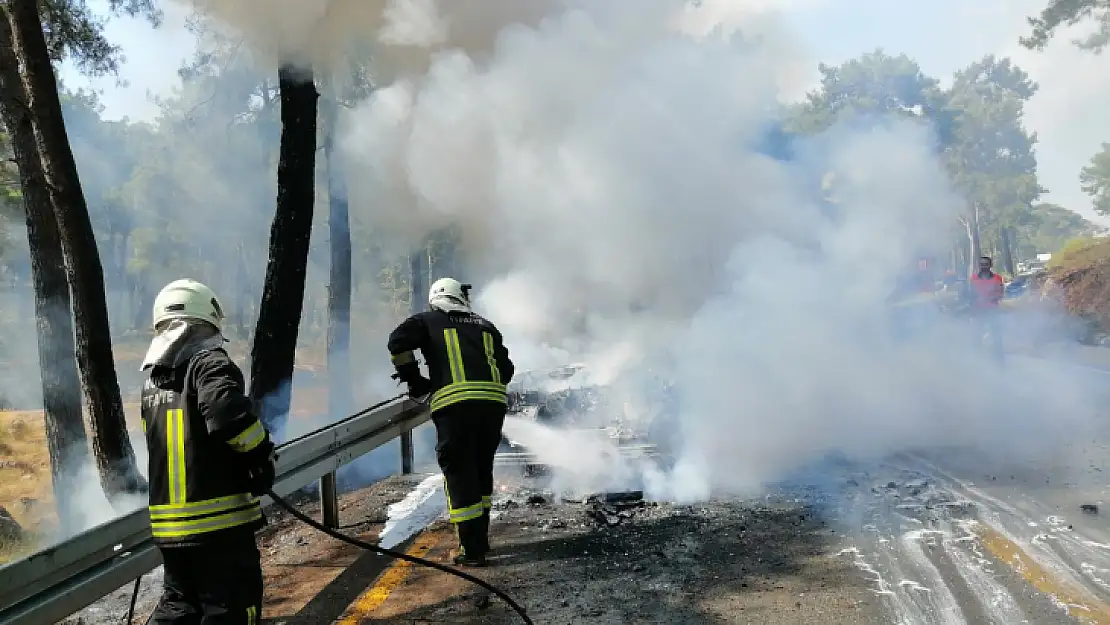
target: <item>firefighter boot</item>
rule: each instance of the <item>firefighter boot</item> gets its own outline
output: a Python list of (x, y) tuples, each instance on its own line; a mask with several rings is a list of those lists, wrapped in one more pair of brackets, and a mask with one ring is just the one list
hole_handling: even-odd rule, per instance
[(479, 528), (477, 532), (479, 535), (478, 541), (480, 542), (480, 546), (483, 547), (484, 553), (488, 555), (491, 551), (491, 547), (489, 539), (489, 532), (491, 517), (490, 510), (486, 509), (478, 520), (477, 519)]
[(456, 528), (460, 544), (459, 549), (452, 553), (452, 563), (462, 566), (481, 567), (486, 565), (485, 552), (481, 530), (481, 517), (457, 523)]

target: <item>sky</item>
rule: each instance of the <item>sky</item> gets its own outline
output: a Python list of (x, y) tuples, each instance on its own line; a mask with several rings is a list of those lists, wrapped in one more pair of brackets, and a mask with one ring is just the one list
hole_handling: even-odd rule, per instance
[[(1046, 0), (932, 0), (927, 3), (892, 2), (888, 0), (702, 0), (716, 5), (743, 4), (748, 8), (757, 5), (776, 10), (795, 36), (806, 61), (794, 87), (795, 96), (816, 85), (818, 62), (835, 64), (880, 47), (890, 54), (904, 53), (917, 60), (925, 73), (946, 81), (952, 73), (989, 53), (1010, 57), (1042, 86), (1028, 106), (1027, 124), (1041, 139), (1037, 150), (1041, 183), (1050, 191), (1044, 198), (1109, 226), (1110, 219), (1095, 219), (1089, 198), (1081, 191), (1077, 174), (1104, 142), (1110, 139), (1110, 58), (1077, 49), (1071, 42), (1078, 33), (1063, 32), (1043, 51), (1035, 52), (1019, 47), (1018, 38), (1027, 33), (1026, 17), (1038, 13)], [(121, 87), (113, 77), (88, 81), (67, 64), (62, 70), (62, 78), (69, 87), (92, 87), (100, 91), (108, 118), (152, 119), (158, 111), (150, 96), (168, 94), (179, 82), (176, 70), (194, 51), (193, 37), (184, 27), (185, 11), (180, 4), (165, 1), (166, 21), (157, 31), (140, 19), (118, 18), (107, 25), (107, 37), (121, 47), (126, 58), (120, 77), (127, 85)], [(90, 0), (93, 7), (106, 4), (101, 0)]]

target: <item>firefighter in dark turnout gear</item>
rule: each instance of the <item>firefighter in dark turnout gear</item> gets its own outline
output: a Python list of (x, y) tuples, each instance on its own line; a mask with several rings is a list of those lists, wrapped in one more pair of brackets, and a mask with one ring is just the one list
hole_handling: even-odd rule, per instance
[(265, 524), (258, 497), (272, 487), (274, 478), (273, 443), (245, 395), (243, 374), (223, 349), (222, 308), (212, 291), (196, 281), (184, 279), (171, 282), (154, 299), (155, 336), (141, 367), (150, 374), (141, 394), (141, 414), (149, 455), (149, 508), (153, 538), (162, 555), (164, 566), (163, 595), (150, 621), (156, 625), (259, 625), (264, 583), (254, 533)]
[[(409, 317), (391, 333), (387, 345), (397, 372), (393, 377), (407, 383), (411, 397), (420, 397), (431, 393), (430, 408), (437, 435), (437, 460), (444, 475), (450, 522), (455, 525), (460, 546), (453, 558), (455, 565), (483, 566), (490, 548), (488, 538), (493, 480), (494, 457), (501, 440), (501, 432), (507, 408), (507, 385), (512, 379), (514, 367), (497, 326), (470, 310), (469, 286), (448, 277), (433, 283), (429, 295), (429, 310)], [(423, 377), (414, 353), (420, 349), (427, 364), (430, 379)]]

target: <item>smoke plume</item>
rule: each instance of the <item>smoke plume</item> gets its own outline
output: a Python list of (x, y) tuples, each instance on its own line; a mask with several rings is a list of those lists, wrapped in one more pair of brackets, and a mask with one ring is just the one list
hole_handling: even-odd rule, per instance
[[(939, 163), (935, 138), (927, 124), (892, 120), (866, 131), (842, 126), (799, 142), (792, 162), (775, 160), (757, 149), (764, 134), (780, 122), (800, 54), (766, 11), (655, 0), (647, 2), (568, 2), (536, 24), (506, 27), (488, 54), (447, 47), (432, 58), (427, 71), (381, 86), (370, 101), (350, 114), (344, 148), (360, 172), (351, 189), (359, 205), (388, 196), (396, 208), (366, 214), (378, 228), (408, 242), (445, 222), (461, 229), (470, 274), (483, 285), (477, 307), (501, 326), (522, 367), (542, 366), (561, 356), (590, 363), (616, 382), (646, 368), (661, 372), (676, 383), (678, 458), (670, 472), (651, 479), (656, 495), (695, 500), (717, 490), (745, 492), (776, 479), (832, 449), (865, 456), (956, 443), (1016, 451), (1057, 442), (1061, 423), (1083, 423), (1093, 405), (1080, 382), (1062, 374), (1034, 385), (1017, 382), (1029, 365), (998, 371), (964, 325), (936, 318), (923, 338), (904, 340), (889, 332), (887, 298), (904, 268), (920, 251), (948, 250), (952, 225), (963, 208)], [(817, 182), (830, 170), (837, 175), (837, 206), (821, 204)], [(550, 437), (537, 436), (536, 449), (553, 449)]]

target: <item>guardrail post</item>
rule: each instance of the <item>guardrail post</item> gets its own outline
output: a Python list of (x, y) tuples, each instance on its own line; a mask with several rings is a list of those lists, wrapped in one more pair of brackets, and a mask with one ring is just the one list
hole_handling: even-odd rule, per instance
[(400, 438), (401, 450), (401, 460), (402, 466), (401, 468), (402, 474), (410, 474), (413, 472), (414, 454), (414, 450), (412, 434), (412, 430), (407, 430), (401, 434)]
[[(428, 284), (431, 278), (430, 274), (431, 268), (431, 238), (425, 238), (421, 248), (410, 253), (410, 314), (416, 314), (422, 311), (426, 302)], [(402, 474), (411, 474), (413, 470), (413, 461), (414, 457), (412, 431), (408, 429), (400, 435), (401, 449), (401, 468)]]
[(338, 506), (336, 472), (332, 472), (320, 478), (319, 494), (322, 518), (322, 524), (329, 529), (338, 529), (339, 525), (339, 511)]

